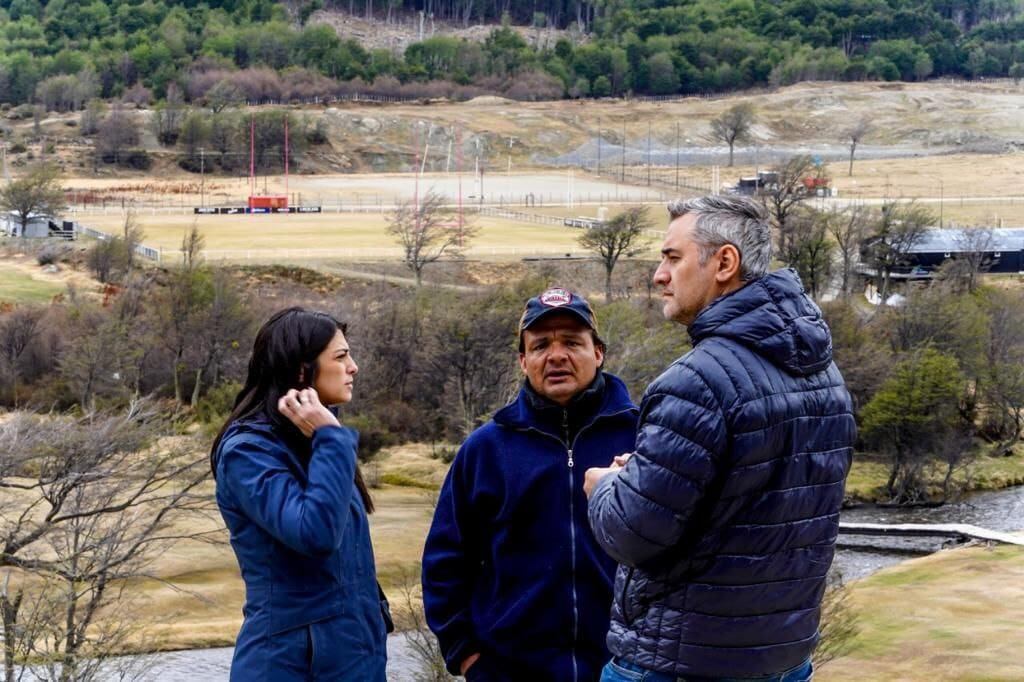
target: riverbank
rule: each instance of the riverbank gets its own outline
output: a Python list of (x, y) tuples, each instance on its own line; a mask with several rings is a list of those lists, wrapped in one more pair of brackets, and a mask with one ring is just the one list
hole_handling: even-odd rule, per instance
[[(954, 475), (954, 483), (967, 492), (1000, 490), (1024, 484), (1024, 447), (1017, 445), (1012, 456), (996, 457), (978, 452), (972, 465), (967, 471), (959, 470)], [(889, 475), (889, 464), (881, 458), (867, 453), (856, 453), (846, 487), (846, 496), (849, 501), (865, 503), (881, 503), (889, 501), (885, 491), (885, 485)], [(941, 483), (944, 472), (934, 471), (930, 477), (930, 492), (938, 499), (941, 495)]]
[(850, 604), (859, 629), (847, 654), (822, 666), (814, 677), (819, 680), (891, 680), (931, 682), (942, 680), (1024, 680), (1024, 660), (1020, 655), (1024, 643), (1024, 551), (1024, 547), (973, 547), (944, 551), (887, 568), (850, 586)]

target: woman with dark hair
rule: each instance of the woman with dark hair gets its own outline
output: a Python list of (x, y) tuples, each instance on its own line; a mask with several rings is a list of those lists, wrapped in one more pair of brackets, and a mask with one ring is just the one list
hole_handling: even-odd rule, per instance
[(357, 432), (342, 426), (327, 406), (350, 402), (358, 368), (351, 355), (342, 324), (329, 315), (291, 307), (272, 316), (257, 333), (245, 384), (211, 450), (211, 465), (216, 482), (216, 496), (246, 587), (244, 620), (237, 639), (231, 671), (231, 681), (352, 680), (376, 682), (385, 680), (386, 638), (390, 620), (376, 577), (367, 517), (374, 507), (356, 463)]

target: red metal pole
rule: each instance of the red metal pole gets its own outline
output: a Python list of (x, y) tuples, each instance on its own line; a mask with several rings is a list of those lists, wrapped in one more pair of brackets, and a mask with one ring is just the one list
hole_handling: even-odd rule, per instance
[(248, 203), (251, 209), (252, 203), (252, 197), (255, 193), (255, 177), (254, 154), (254, 115), (251, 116), (250, 135), (250, 197)]
[(288, 124), (287, 112), (284, 119), (284, 133), (285, 155), (284, 163), (285, 169), (285, 199), (286, 197), (285, 207), (288, 207), (288, 186), (289, 164), (289, 147)]

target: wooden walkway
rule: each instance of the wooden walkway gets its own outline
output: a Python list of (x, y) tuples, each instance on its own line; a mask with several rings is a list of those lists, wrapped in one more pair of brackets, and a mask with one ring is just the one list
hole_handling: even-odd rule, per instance
[(970, 539), (987, 541), (1020, 546), (1024, 546), (1024, 535), (1017, 535), (989, 530), (968, 524), (884, 524), (839, 522), (840, 534), (853, 535), (919, 537), (945, 537), (963, 540)]

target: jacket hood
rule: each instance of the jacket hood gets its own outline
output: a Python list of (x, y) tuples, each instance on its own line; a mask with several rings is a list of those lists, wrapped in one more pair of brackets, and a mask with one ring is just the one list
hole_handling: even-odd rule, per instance
[[(527, 392), (525, 387), (520, 390), (516, 400), (497, 411), (494, 416), (494, 420), (499, 424), (513, 428), (527, 428), (536, 426), (539, 421), (544, 421)], [(625, 384), (617, 377), (604, 371), (598, 376), (603, 376), (604, 382), (604, 393), (601, 403), (593, 414), (593, 418), (608, 416), (630, 410), (638, 410), (632, 402)]]
[(824, 370), (832, 363), (832, 344), (830, 331), (818, 307), (806, 293), (797, 273), (791, 269), (783, 269), (759, 278), (740, 289), (715, 301), (699, 314), (688, 330), (694, 345), (709, 337), (724, 337), (742, 344), (793, 375), (804, 376)]

